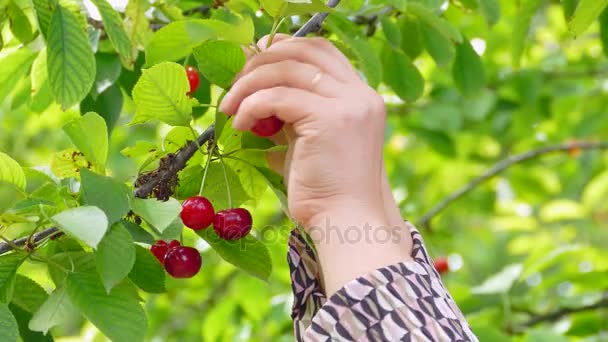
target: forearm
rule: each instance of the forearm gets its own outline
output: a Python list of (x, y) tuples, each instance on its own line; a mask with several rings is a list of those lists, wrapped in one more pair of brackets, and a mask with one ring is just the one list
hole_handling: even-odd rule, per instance
[(326, 295), (330, 296), (350, 281), (382, 267), (411, 259), (411, 234), (400, 219), (397, 223), (395, 216), (389, 219), (384, 206), (376, 201), (371, 201), (367, 203), (361, 202), (356, 205), (347, 204), (335, 206), (328, 210), (315, 216), (305, 227), (315, 244), (323, 274)]

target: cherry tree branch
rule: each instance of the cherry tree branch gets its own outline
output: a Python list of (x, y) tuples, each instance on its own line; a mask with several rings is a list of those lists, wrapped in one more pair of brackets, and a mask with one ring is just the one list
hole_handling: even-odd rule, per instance
[(519, 154), (511, 156), (499, 162), (479, 176), (446, 197), (426, 213), (422, 217), (418, 223), (418, 226), (430, 229), (430, 224), (431, 220), (452, 203), (459, 199), (485, 181), (495, 176), (513, 165), (548, 154), (558, 152), (566, 152), (575, 149), (585, 150), (596, 149), (608, 149), (608, 141), (591, 142), (587, 141), (579, 141), (547, 146), (535, 149)]
[(562, 308), (555, 311), (544, 314), (533, 316), (527, 321), (522, 324), (520, 330), (545, 322), (552, 322), (557, 320), (565, 316), (570, 314), (594, 310), (602, 308), (608, 308), (608, 295), (605, 295), (601, 300), (593, 304), (588, 305), (579, 307), (571, 308)]
[[(154, 192), (155, 188), (161, 184), (165, 184), (176, 178), (176, 176), (186, 165), (188, 161), (196, 152), (199, 145), (201, 146), (213, 139), (215, 135), (214, 125), (212, 123), (197, 139), (197, 141), (190, 141), (173, 155), (167, 164), (160, 167), (151, 176), (146, 178), (144, 183), (136, 187), (134, 192), (134, 196), (140, 198), (145, 198)], [(299, 30), (293, 36), (302, 37), (307, 35), (307, 34), (319, 29), (321, 24), (327, 16), (327, 13), (317, 13)], [(40, 242), (52, 235), (60, 231), (55, 227), (51, 227), (33, 235), (30, 241), (35, 247)], [(14, 249), (8, 243), (0, 243), (0, 256)], [(13, 240), (14, 245), (21, 247), (28, 241), (28, 237)], [(338, 5), (340, 0), (329, 0), (327, 5), (332, 8)]]

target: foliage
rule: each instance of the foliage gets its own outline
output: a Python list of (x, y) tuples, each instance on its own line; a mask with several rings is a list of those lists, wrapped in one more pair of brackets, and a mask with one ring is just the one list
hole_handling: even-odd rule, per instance
[[(551, 155), (534, 152), (526, 163), (514, 162), (486, 182), (472, 183), (470, 190), (422, 227), (432, 256), (449, 255), (451, 272), (443, 279), (481, 340), (553, 341), (566, 339), (596, 341), (606, 337), (608, 281), (608, 155), (600, 139), (607, 136), (608, 1), (413, 0), (369, 1), (345, 0), (333, 11), (317, 0), (150, 1), (146, 0), (77, 2), (69, 0), (0, 0), (0, 236), (7, 242), (0, 246), (0, 341), (68, 340), (91, 334), (119, 341), (162, 340), (291, 340), (289, 273), (285, 260), (287, 236), (293, 225), (282, 214), (286, 187), (264, 160), (264, 151), (283, 149), (270, 141), (233, 130), (224, 114), (213, 110), (246, 60), (243, 50), (267, 33), (296, 31), (314, 12), (330, 11), (319, 33), (334, 42), (353, 62), (367, 82), (385, 97), (389, 114), (385, 155), (390, 179), (404, 216), (415, 222), (436, 204), (506, 156), (565, 142)], [(228, 207), (224, 181), (228, 179), (233, 205), (244, 205), (254, 212), (254, 234), (236, 242), (221, 241), (211, 229), (195, 234), (181, 225), (179, 201), (199, 192), (206, 162), (210, 161), (205, 194), (219, 210)], [(204, 269), (192, 280), (169, 279), (147, 248), (156, 239), (181, 239), (202, 251)], [(226, 163), (226, 174), (206, 144), (199, 149), (192, 141), (200, 137), (212, 137)], [(203, 77), (199, 89), (189, 96), (185, 65), (197, 66)], [(145, 187), (162, 176), (163, 181), (142, 192)]]

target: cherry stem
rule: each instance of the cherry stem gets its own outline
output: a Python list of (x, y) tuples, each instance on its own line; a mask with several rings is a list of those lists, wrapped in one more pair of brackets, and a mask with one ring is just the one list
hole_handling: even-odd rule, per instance
[[(206, 162), (206, 164), (204, 168), (204, 171), (200, 188), (199, 193), (199, 195), (202, 195), (208, 171), (211, 161), (212, 157), (212, 153), (209, 153), (208, 158)], [(215, 145), (212, 145), (210, 151), (212, 151), (215, 149)]]
[(218, 155), (222, 168), (224, 176), (227, 191), (228, 201), (229, 207), (232, 208), (232, 202), (231, 193), (228, 180), (226, 168), (221, 154), (219, 152)]
[(183, 65), (184, 67), (188, 66), (188, 62), (189, 64), (191, 54), (188, 54), (185, 59)]
[(189, 127), (193, 136), (195, 144), (196, 144), (199, 150), (202, 154), (205, 154), (204, 150), (203, 150), (201, 145), (198, 142), (198, 135), (194, 128), (190, 125), (189, 126)]
[(192, 107), (202, 107), (217, 108), (217, 105), (209, 104), (199, 104)]
[(280, 18), (282, 19), (275, 19), (275, 20), (272, 27), (271, 32), (267, 41), (266, 48), (268, 48), (270, 47), (279, 28), (285, 18)]

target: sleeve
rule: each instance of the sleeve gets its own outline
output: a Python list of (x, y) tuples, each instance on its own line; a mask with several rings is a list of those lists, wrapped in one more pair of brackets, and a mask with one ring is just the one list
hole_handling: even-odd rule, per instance
[[(463, 315), (444, 286), (426, 251), (421, 237), (418, 231), (408, 223), (413, 240), (412, 260), (387, 266), (353, 280), (327, 299), (323, 297), (318, 278), (318, 273), (309, 273), (308, 291), (301, 292), (298, 300), (294, 301), (294, 326), (297, 341), (328, 341), (332, 340), (349, 341), (477, 341)], [(308, 260), (306, 265), (298, 265), (302, 268), (319, 267)], [(312, 256), (307, 253), (307, 260)], [(292, 267), (292, 280), (294, 275)]]

